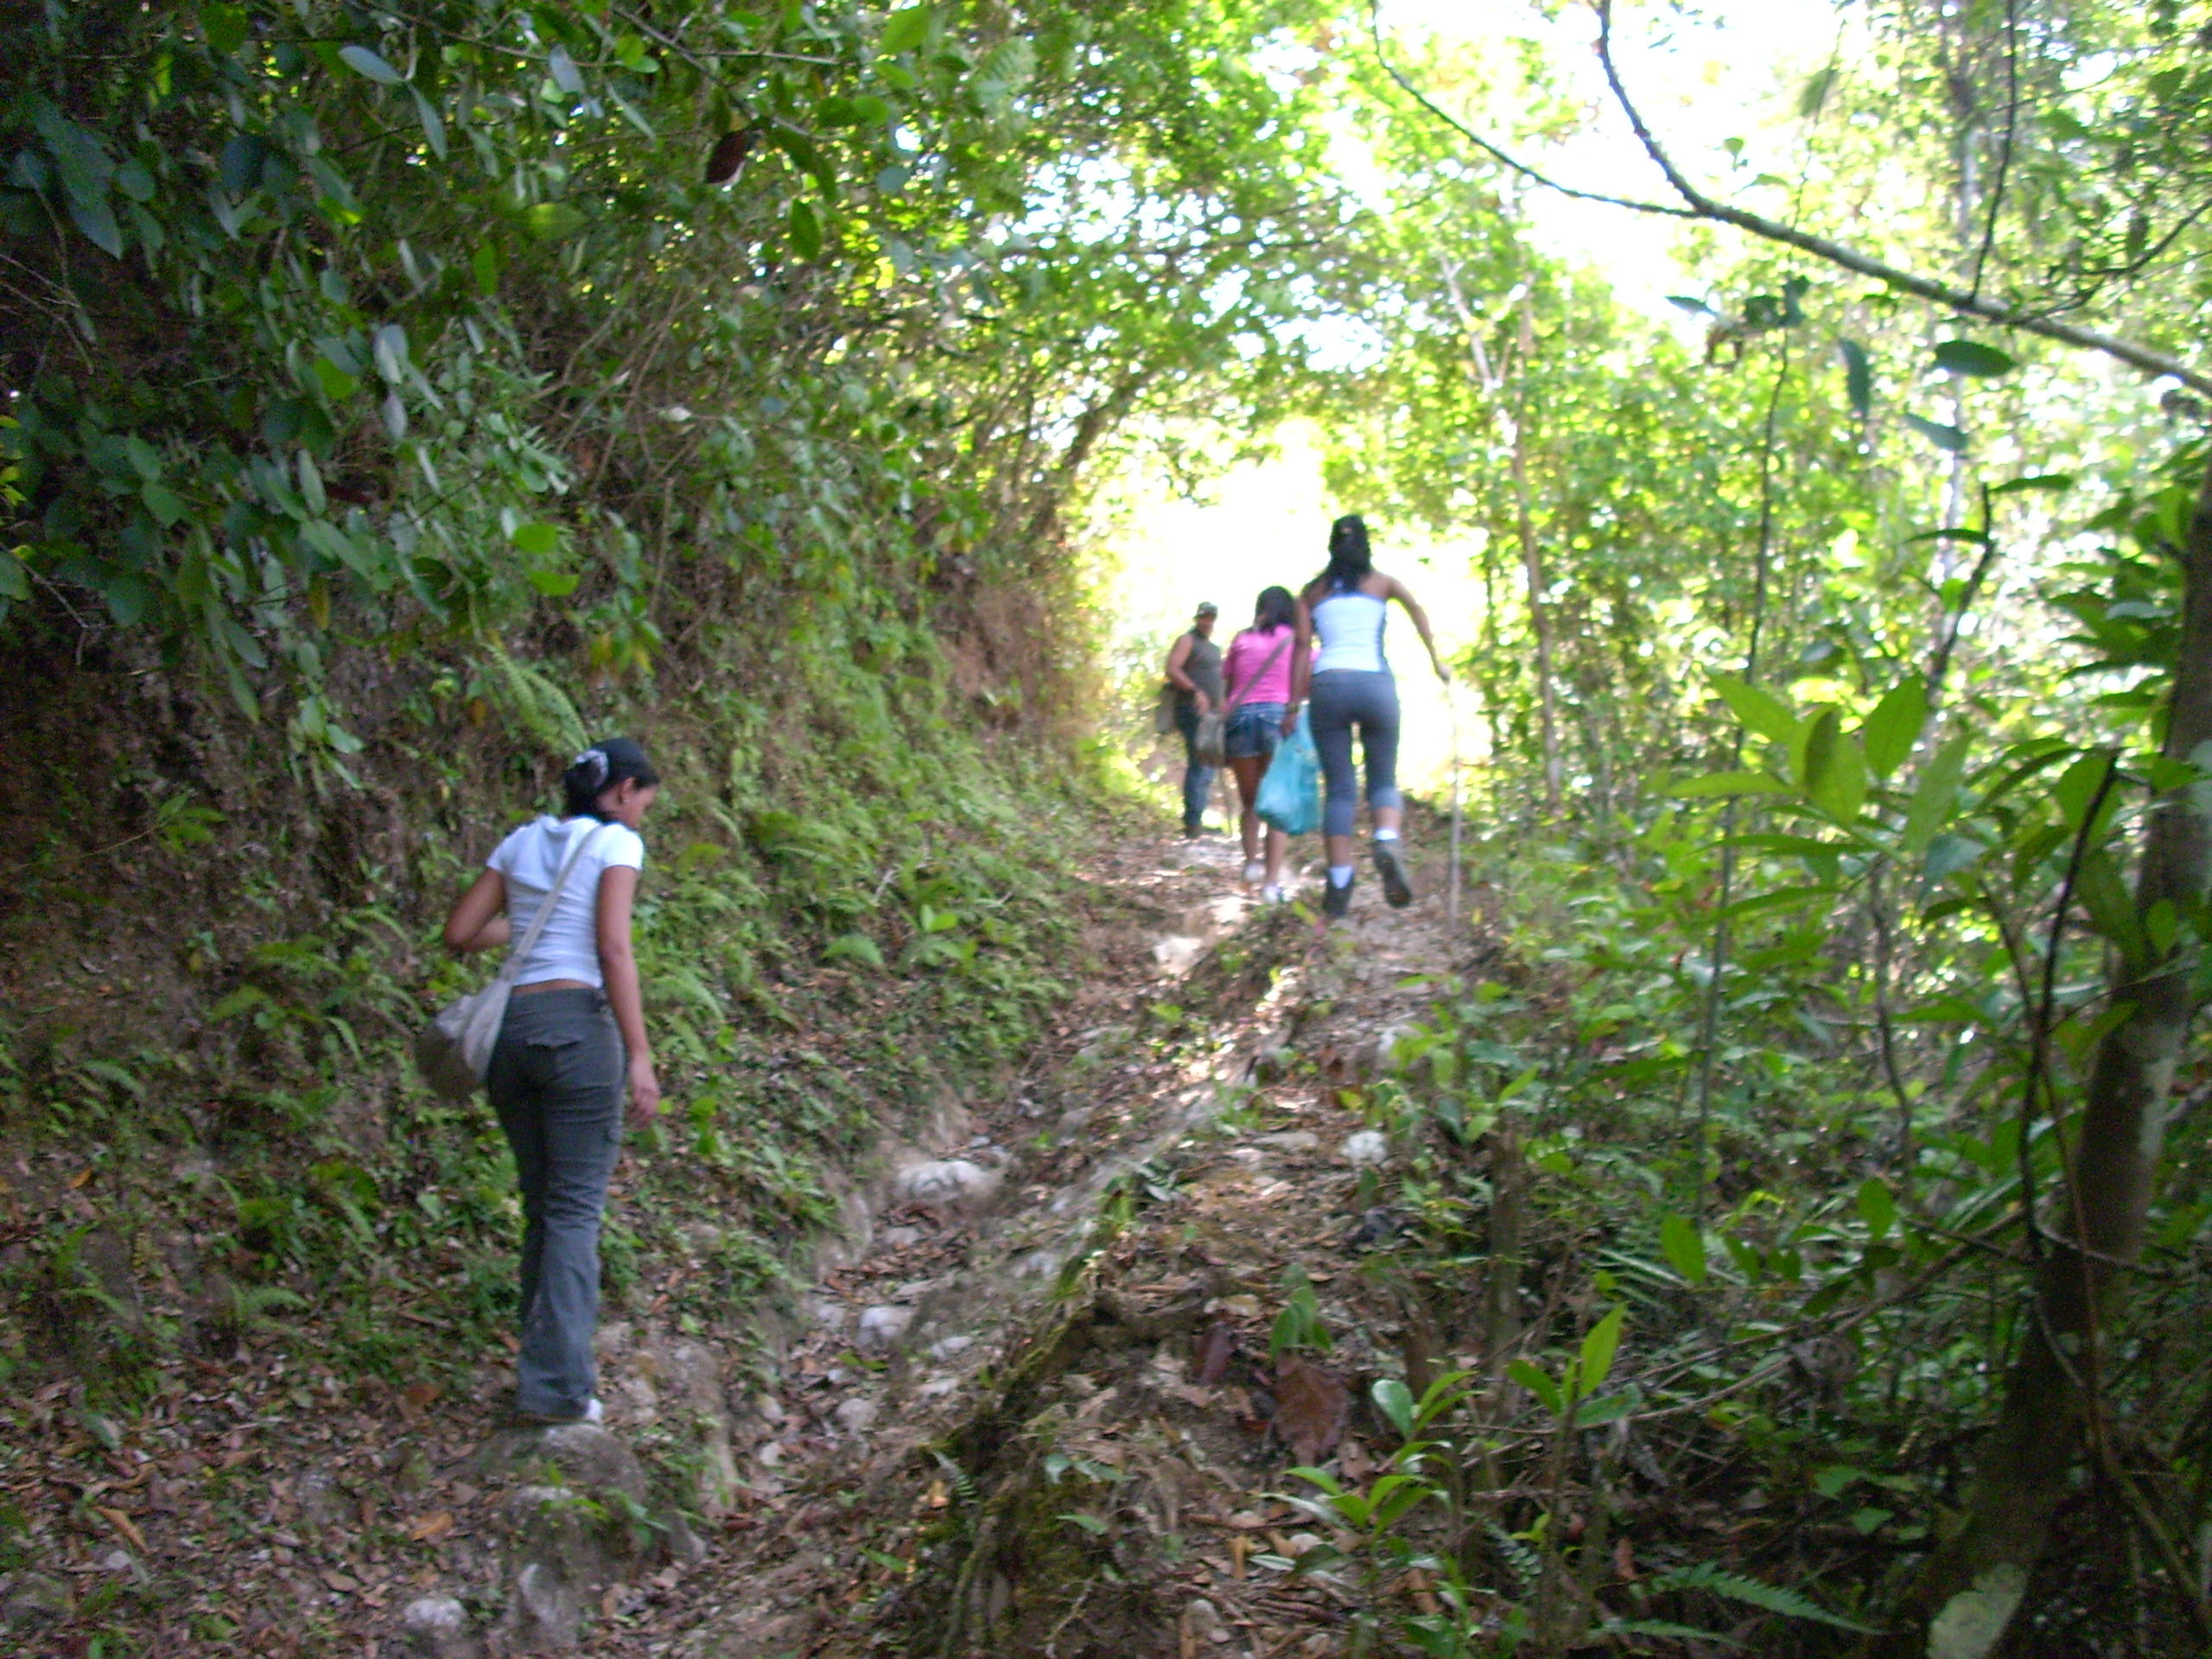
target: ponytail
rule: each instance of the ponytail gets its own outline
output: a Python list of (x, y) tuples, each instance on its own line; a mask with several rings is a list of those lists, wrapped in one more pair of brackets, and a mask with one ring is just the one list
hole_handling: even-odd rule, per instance
[(598, 800), (608, 791), (628, 780), (645, 787), (657, 786), (660, 780), (639, 743), (625, 736), (605, 739), (575, 756), (562, 779), (565, 817), (593, 816), (611, 822), (598, 808)]
[(1362, 581), (1374, 571), (1369, 538), (1363, 519), (1359, 514), (1346, 514), (1334, 520), (1329, 537), (1329, 563), (1316, 583), (1327, 594), (1357, 591)]

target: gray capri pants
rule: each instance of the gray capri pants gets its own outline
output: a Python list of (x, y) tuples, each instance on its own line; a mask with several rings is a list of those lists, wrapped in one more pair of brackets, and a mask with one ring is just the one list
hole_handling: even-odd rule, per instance
[(516, 1405), (519, 1411), (558, 1417), (580, 1416), (596, 1389), (594, 1343), (600, 1292), (599, 1238), (609, 1180), (620, 1149), (627, 1056), (606, 999), (596, 988), (564, 988), (512, 995), (488, 1067), (486, 1090), (513, 1153), (526, 1219), (520, 1272), (521, 1335)]
[(1325, 834), (1351, 836), (1356, 816), (1357, 782), (1352, 754), (1353, 728), (1357, 726), (1365, 762), (1368, 801), (1371, 807), (1401, 808), (1403, 798), (1395, 785), (1400, 714), (1394, 676), (1389, 672), (1332, 670), (1315, 675), (1311, 682), (1308, 720), (1325, 777)]

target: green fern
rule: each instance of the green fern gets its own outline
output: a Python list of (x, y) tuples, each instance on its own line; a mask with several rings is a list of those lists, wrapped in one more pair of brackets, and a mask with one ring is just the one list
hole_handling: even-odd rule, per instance
[(1782, 1615), (1818, 1623), (1862, 1635), (1879, 1634), (1876, 1630), (1829, 1612), (1796, 1592), (1729, 1572), (1713, 1563), (1697, 1563), (1654, 1579), (1649, 1587), (1655, 1592), (1679, 1590), (1700, 1590)]

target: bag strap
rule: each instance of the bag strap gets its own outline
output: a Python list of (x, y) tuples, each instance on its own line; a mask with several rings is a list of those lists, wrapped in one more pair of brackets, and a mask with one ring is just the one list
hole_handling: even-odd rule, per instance
[[(1295, 639), (1295, 629), (1285, 630), (1292, 636), (1281, 641), (1248, 683), (1247, 690), (1268, 675)], [(1224, 714), (1232, 710), (1247, 699), (1241, 695), (1227, 702)]]
[(538, 940), (572, 874), (585, 851), (603, 830), (612, 826), (603, 822), (581, 839), (564, 862), (539, 910), (518, 944), (512, 947), (497, 977), (512, 981)]

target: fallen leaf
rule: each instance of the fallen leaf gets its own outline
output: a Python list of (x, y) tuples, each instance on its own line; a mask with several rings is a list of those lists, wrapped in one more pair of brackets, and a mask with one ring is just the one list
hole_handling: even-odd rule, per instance
[(69, 1180), (67, 1184), (71, 1190), (79, 1189), (88, 1183), (94, 1173), (93, 1168), (88, 1166)]
[(452, 1529), (455, 1520), (450, 1511), (441, 1510), (420, 1518), (407, 1529), (407, 1537), (420, 1543), (433, 1541)]
[(323, 1569), (318, 1575), (325, 1585), (332, 1590), (342, 1593), (353, 1593), (361, 1587), (357, 1580), (345, 1573), (334, 1569)]
[(1226, 1321), (1217, 1319), (1209, 1328), (1200, 1342), (1195, 1381), (1202, 1387), (1213, 1387), (1224, 1381), (1236, 1351), (1236, 1333), (1233, 1326)]
[(147, 1542), (142, 1532), (124, 1512), (119, 1510), (102, 1506), (98, 1511), (105, 1518), (142, 1554), (149, 1552)]
[(1339, 1452), (1339, 1465), (1346, 1480), (1353, 1484), (1363, 1483), (1377, 1466), (1357, 1438), (1347, 1436), (1343, 1441)]
[(1315, 1465), (1339, 1442), (1349, 1414), (1349, 1395), (1343, 1383), (1324, 1369), (1294, 1353), (1283, 1355), (1276, 1369), (1274, 1430), (1302, 1464)]
[(417, 1410), (427, 1409), (439, 1396), (441, 1391), (437, 1384), (423, 1382), (411, 1385), (403, 1391), (403, 1398)]

